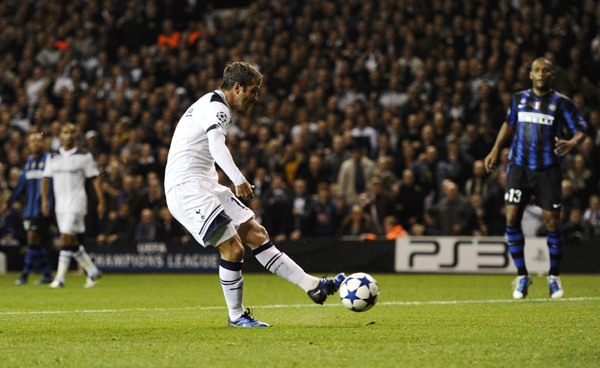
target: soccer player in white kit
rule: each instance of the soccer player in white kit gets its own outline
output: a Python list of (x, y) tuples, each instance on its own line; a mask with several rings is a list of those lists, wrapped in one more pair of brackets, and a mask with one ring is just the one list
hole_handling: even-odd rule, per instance
[(87, 273), (87, 279), (84, 287), (89, 288), (94, 286), (102, 275), (85, 250), (84, 246), (79, 244), (77, 234), (85, 233), (85, 226), (84, 219), (87, 212), (87, 197), (85, 189), (85, 178), (93, 178), (93, 185), (98, 197), (98, 214), (101, 219), (105, 211), (105, 203), (100, 180), (99, 171), (91, 153), (83, 151), (75, 146), (76, 128), (73, 124), (67, 123), (61, 127), (60, 135), (62, 145), (57, 152), (49, 156), (44, 167), (41, 191), (42, 195), (42, 211), (46, 216), (49, 214), (50, 206), (47, 199), (50, 181), (52, 177), (55, 199), (55, 209), (60, 236), (61, 247), (57, 272), (53, 281), (50, 285), (51, 288), (63, 288), (65, 281), (65, 274), (73, 257)]
[[(216, 247), (221, 255), (219, 275), (229, 312), (228, 325), (234, 327), (268, 327), (269, 325), (254, 318), (249, 309), (245, 311), (243, 305), (243, 288), (242, 265), (245, 250), (242, 241), (248, 245), (259, 262), (271, 272), (297, 285), (306, 291), (311, 299), (321, 305), (328, 296), (336, 292), (346, 276), (342, 273), (332, 278), (317, 278), (307, 274), (291, 259), (273, 245), (266, 230), (254, 218), (254, 213), (235, 197), (253, 197), (252, 188), (235, 164), (225, 142), (228, 128), (231, 123), (233, 110), (246, 112), (257, 99), (262, 82), (262, 74), (247, 62), (234, 62), (226, 66), (220, 88), (205, 95), (191, 105), (181, 118), (174, 133), (169, 151), (164, 184), (168, 208), (176, 219), (185, 226), (198, 242), (205, 247), (209, 245)], [(236, 195), (228, 188), (219, 184), (215, 161), (234, 184)]]

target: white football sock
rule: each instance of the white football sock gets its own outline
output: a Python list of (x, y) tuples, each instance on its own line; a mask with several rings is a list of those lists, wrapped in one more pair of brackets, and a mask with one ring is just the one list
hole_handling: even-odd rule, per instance
[[(239, 270), (231, 270), (223, 267), (223, 262), (222, 260), (219, 269), (219, 275), (224, 295), (229, 312), (229, 317), (231, 321), (235, 321), (241, 317), (244, 312), (243, 301), (243, 278), (241, 268), (241, 263), (240, 261)], [(226, 268), (231, 264), (237, 265), (237, 262), (227, 262)], [(229, 267), (232, 268), (237, 268), (239, 267)]]
[(96, 276), (99, 272), (98, 268), (95, 265), (86, 251), (83, 245), (79, 245), (78, 251), (73, 254), (73, 256), (81, 267), (86, 271), (88, 277), (92, 277)]
[(69, 267), (71, 261), (72, 255), (72, 251), (68, 250), (61, 250), (59, 254), (59, 257), (57, 271), (54, 280), (58, 280), (60, 282), (64, 283), (65, 281), (65, 275)]
[(279, 251), (270, 240), (253, 251), (256, 258), (267, 270), (287, 280), (300, 287), (307, 292), (317, 287), (319, 282), (319, 278), (306, 274), (303, 269), (284, 253)]

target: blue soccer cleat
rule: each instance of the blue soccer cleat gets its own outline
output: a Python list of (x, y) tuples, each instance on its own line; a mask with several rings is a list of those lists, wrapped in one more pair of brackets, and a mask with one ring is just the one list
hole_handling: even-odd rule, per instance
[(23, 277), (20, 278), (15, 281), (15, 285), (23, 285), (27, 284), (27, 278)]
[(560, 278), (559, 276), (551, 276), (548, 276), (549, 292), (551, 298), (553, 299), (557, 299), (562, 298), (564, 293), (563, 290)]
[(328, 296), (334, 294), (339, 288), (342, 283), (346, 277), (344, 273), (341, 273), (332, 278), (322, 277), (319, 281), (319, 283), (316, 288), (311, 290), (307, 292), (308, 296), (317, 304), (323, 304), (326, 300)]
[(262, 322), (253, 317), (250, 309), (248, 307), (247, 310), (241, 317), (234, 321), (228, 318), (228, 326), (231, 327), (271, 327), (266, 323)]
[(513, 284), (515, 288), (513, 292), (513, 298), (516, 299), (523, 299), (528, 293), (528, 288), (532, 283), (532, 278), (529, 276), (519, 276), (514, 280)]
[(34, 285), (50, 284), (53, 280), (53, 278), (49, 276), (48, 276), (34, 282)]

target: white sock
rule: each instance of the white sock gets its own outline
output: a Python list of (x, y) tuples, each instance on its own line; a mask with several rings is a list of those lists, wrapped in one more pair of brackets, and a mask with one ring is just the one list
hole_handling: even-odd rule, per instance
[(302, 268), (284, 253), (279, 251), (270, 240), (253, 251), (256, 258), (267, 270), (287, 280), (300, 287), (307, 292), (317, 287), (319, 282), (319, 278), (314, 277), (305, 273)]
[(84, 245), (79, 245), (79, 249), (73, 254), (73, 256), (81, 267), (86, 271), (88, 277), (92, 277), (98, 274), (99, 271), (85, 250)]
[(243, 301), (243, 278), (241, 268), (243, 262), (232, 262), (221, 260), (219, 270), (219, 275), (224, 295), (229, 312), (229, 317), (231, 321), (235, 321), (241, 317), (244, 312)]
[(64, 283), (65, 279), (65, 275), (69, 267), (71, 261), (72, 255), (72, 251), (68, 250), (61, 250), (59, 254), (59, 258), (58, 263), (57, 272), (54, 279)]

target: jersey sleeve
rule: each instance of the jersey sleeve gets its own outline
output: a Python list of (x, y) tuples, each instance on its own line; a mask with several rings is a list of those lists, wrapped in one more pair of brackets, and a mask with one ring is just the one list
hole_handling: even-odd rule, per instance
[(247, 181), (244, 176), (237, 167), (225, 142), (225, 136), (215, 129), (208, 132), (207, 135), (209, 143), (209, 149), (216, 162), (234, 184), (236, 187)]
[(512, 127), (514, 128), (516, 127), (517, 119), (517, 100), (518, 96), (516, 93), (511, 100), (506, 116), (506, 123)]
[(52, 154), (48, 154), (45, 161), (44, 165), (44, 169), (42, 175), (44, 177), (52, 178), (52, 167), (51, 162)]
[(86, 178), (90, 178), (101, 175), (100, 174), (97, 165), (91, 153), (88, 152), (86, 155), (86, 162), (84, 166), (84, 170), (85, 176)]
[(586, 133), (587, 131), (587, 126), (583, 117), (580, 112), (571, 99), (565, 98), (563, 101), (563, 105), (561, 111), (562, 117), (563, 122), (567, 125), (573, 134), (580, 131)]
[(218, 103), (215, 102), (210, 104), (210, 107), (202, 114), (204, 114), (203, 118), (198, 115), (202, 112), (192, 111), (192, 117), (196, 121), (198, 121), (201, 126), (205, 131), (207, 133), (215, 129), (226, 135), (227, 122), (231, 120), (231, 113), (225, 104)]

